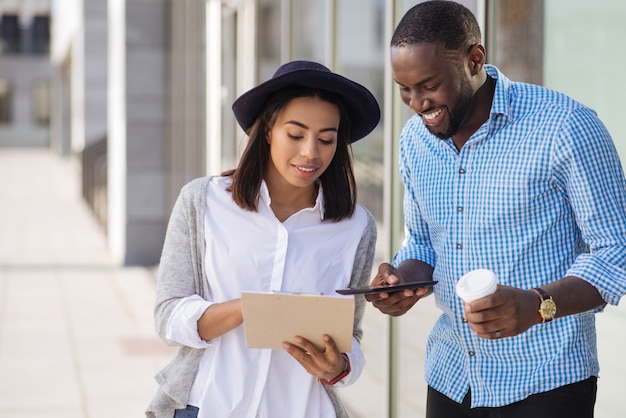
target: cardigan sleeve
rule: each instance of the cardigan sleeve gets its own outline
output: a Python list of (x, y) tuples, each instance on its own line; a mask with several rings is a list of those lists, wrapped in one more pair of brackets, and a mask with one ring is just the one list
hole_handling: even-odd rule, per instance
[(154, 311), (155, 327), (158, 334), (163, 341), (170, 343), (166, 338), (167, 324), (179, 301), (184, 298), (194, 295), (204, 296), (208, 293), (207, 282), (204, 278), (203, 260), (204, 252), (204, 206), (206, 202), (206, 189), (209, 178), (201, 178), (192, 181), (183, 187), (172, 211), (166, 234), (158, 272), (156, 291), (156, 301)]
[[(202, 297), (208, 294), (208, 285), (205, 279), (203, 256), (205, 251), (204, 230), (204, 218), (207, 188), (210, 178), (206, 177), (194, 180), (184, 186), (176, 202), (169, 221), (162, 253), (157, 280), (156, 299), (154, 311), (155, 327), (160, 337), (166, 342), (167, 322), (181, 299), (196, 294)], [(171, 418), (177, 409), (184, 408), (187, 404), (190, 390), (196, 371), (204, 350), (179, 345), (176, 355), (155, 377), (159, 387), (145, 412), (147, 418)]]
[[(370, 282), (375, 251), (375, 247), (377, 236), (376, 224), (373, 216), (366, 209), (367, 218), (367, 222), (359, 244), (356, 251), (350, 283), (350, 287), (365, 286)], [(351, 372), (334, 386), (339, 387), (344, 387), (352, 384), (356, 382), (360, 376), (365, 366), (365, 356), (360, 346), (360, 342), (363, 335), (362, 322), (365, 309), (367, 304), (363, 295), (355, 295), (355, 309), (353, 333), (353, 349), (351, 353), (346, 353), (349, 359), (351, 367)]]
[[(372, 276), (372, 269), (374, 260), (377, 235), (377, 229), (374, 217), (370, 212), (366, 210), (368, 220), (355, 255), (354, 265), (350, 282), (350, 287), (359, 287), (366, 286), (370, 283)], [(361, 326), (365, 308), (367, 303), (363, 295), (355, 295), (355, 319), (353, 335), (360, 343), (363, 333)]]

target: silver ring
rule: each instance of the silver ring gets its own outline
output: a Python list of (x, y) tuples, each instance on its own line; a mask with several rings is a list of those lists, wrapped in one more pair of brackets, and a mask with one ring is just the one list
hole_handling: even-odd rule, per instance
[(495, 332), (495, 339), (497, 339), (501, 338), (501, 330), (500, 332), (499, 330)]

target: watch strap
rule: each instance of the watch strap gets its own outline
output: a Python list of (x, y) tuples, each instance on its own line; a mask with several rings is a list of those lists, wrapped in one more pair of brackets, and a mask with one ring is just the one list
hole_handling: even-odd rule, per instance
[(530, 289), (535, 292), (539, 296), (541, 300), (540, 306), (538, 311), (542, 319), (542, 323), (548, 322), (553, 320), (555, 316), (556, 312), (556, 305), (552, 297), (543, 289), (538, 287)]
[(549, 299), (552, 297), (543, 289), (538, 287), (539, 288), (532, 288), (531, 290), (535, 291), (542, 300)]
[(338, 375), (332, 379), (328, 380), (321, 378), (317, 379), (323, 384), (332, 386), (341, 380), (349, 374), (351, 370), (350, 362), (348, 357), (345, 353), (341, 353), (341, 356), (344, 358), (345, 362), (345, 369)]

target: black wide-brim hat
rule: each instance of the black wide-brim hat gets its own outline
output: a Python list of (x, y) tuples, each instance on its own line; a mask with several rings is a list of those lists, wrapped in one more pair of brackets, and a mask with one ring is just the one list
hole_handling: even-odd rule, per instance
[(309, 61), (292, 61), (280, 66), (271, 79), (260, 84), (243, 94), (233, 102), (232, 108), (236, 119), (243, 130), (247, 132), (253, 124), (270, 96), (275, 92), (289, 86), (302, 86), (329, 91), (340, 97), (346, 106), (351, 120), (350, 141), (354, 142), (366, 136), (376, 127), (380, 119), (380, 108), (375, 98), (369, 90), (360, 84), (333, 72), (321, 64)]

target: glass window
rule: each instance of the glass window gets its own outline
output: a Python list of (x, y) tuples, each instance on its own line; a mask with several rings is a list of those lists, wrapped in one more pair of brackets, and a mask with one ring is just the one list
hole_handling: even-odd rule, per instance
[(239, 153), (237, 148), (237, 144), (241, 143), (236, 123), (231, 108), (233, 102), (236, 98), (236, 75), (237, 71), (236, 58), (236, 48), (237, 14), (236, 9), (229, 8), (225, 7), (221, 15), (221, 37), (222, 41), (221, 52), (221, 87), (220, 91), (221, 103), (221, 125), (222, 133), (221, 137), (213, 140), (217, 140), (221, 141), (220, 150), (221, 148), (222, 169), (225, 170), (235, 168), (239, 158)]
[(50, 84), (46, 81), (38, 81), (34, 83), (32, 91), (33, 113), (33, 117), (36, 124), (41, 125), (48, 125), (50, 120)]
[(612, 0), (597, 0), (593, 2), (581, 0), (573, 0), (566, 2), (545, 0), (545, 33), (543, 78), (546, 86), (565, 93), (595, 110), (611, 134), (622, 159), (622, 164), (626, 166), (626, 128), (623, 123), (623, 98), (626, 94), (626, 85), (623, 81), (623, 70), (626, 65), (626, 56), (618, 51), (623, 50), (623, 42), (626, 38), (626, 26), (623, 21), (626, 14), (626, 3)]
[(38, 54), (44, 54), (48, 53), (49, 49), (50, 37), (50, 20), (48, 16), (41, 15), (34, 17), (31, 30), (32, 30), (32, 37), (33, 43), (32, 48), (32, 52)]
[(282, 42), (288, 42), (287, 37), (283, 33), (282, 14), (287, 12), (281, 12), (281, 0), (260, 0), (258, 8), (258, 82), (268, 80), (282, 63), (281, 52)]
[[(290, 38), (291, 43), (290, 60), (310, 60), (328, 64), (326, 61), (326, 42), (329, 35), (329, 28), (333, 24), (325, 19), (328, 15), (327, 8), (329, 2), (314, 1), (306, 0), (293, 0), (291, 3), (291, 29), (292, 35)], [(358, 6), (353, 10), (356, 12)]]
[(5, 53), (16, 53), (20, 51), (21, 37), (18, 15), (5, 14), (0, 17), (0, 39), (1, 45), (0, 52)]
[[(370, 89), (378, 101), (382, 111), (384, 95), (384, 70), (386, 55), (382, 32), (384, 13), (384, 5), (382, 0), (339, 0), (337, 4), (336, 53), (336, 71)], [(384, 154), (382, 117), (381, 122), (369, 136), (353, 144), (359, 201), (370, 210), (381, 223), (383, 218), (383, 185), (384, 173), (383, 160)], [(353, 29), (360, 26), (360, 30)]]
[(48, 15), (37, 15), (32, 17), (32, 19), (20, 21), (20, 16), (13, 14), (6, 14), (2, 15), (0, 9), (0, 54), (4, 53), (19, 54), (48, 54), (50, 47), (50, 20)]
[(9, 81), (5, 79), (0, 79), (0, 123), (7, 123), (11, 122), (12, 116), (12, 90), (11, 85)]
[(522, 2), (515, 0), (502, 0), (500, 1), (491, 1), (489, 5), (490, 31), (486, 36), (488, 49), (487, 56), (487, 61), (495, 65), (512, 80), (532, 83), (541, 85), (543, 81), (543, 64), (544, 52), (543, 47), (544, 25), (543, 19), (544, 13), (543, 8), (544, 0), (529, 0)]
[(626, 13), (626, 3), (607, 0), (599, 0), (593, 3), (586, 0), (574, 0), (567, 2), (552, 0), (530, 0), (522, 4), (515, 0), (493, 0), (488, 3), (490, 30), (488, 37), (488, 61), (495, 64), (512, 80), (535, 83), (563, 92), (597, 111), (613, 137), (624, 163), (626, 158), (626, 130), (620, 120), (622, 106), (618, 100), (626, 94), (626, 84), (617, 81), (622, 79), (621, 70), (626, 64), (626, 57), (616, 52), (622, 47), (620, 42), (626, 38), (626, 28), (621, 19)]

